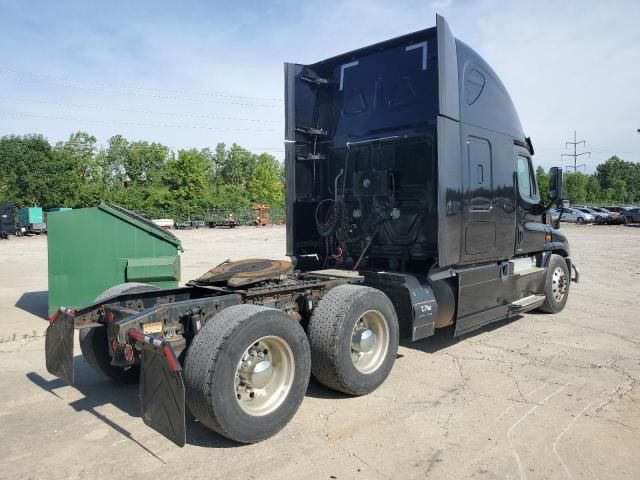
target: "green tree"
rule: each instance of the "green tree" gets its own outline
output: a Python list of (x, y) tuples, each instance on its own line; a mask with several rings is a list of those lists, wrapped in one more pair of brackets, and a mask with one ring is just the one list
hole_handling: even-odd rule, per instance
[(221, 160), (223, 161), (219, 166), (219, 173), (221, 178), (224, 183), (229, 183), (239, 185), (246, 185), (247, 180), (253, 175), (257, 159), (256, 155), (234, 143)]
[(70, 135), (68, 141), (64, 142), (58, 142), (54, 148), (72, 161), (77, 174), (83, 181), (88, 182), (100, 177), (101, 173), (97, 164), (95, 164), (96, 142), (96, 138), (88, 133), (79, 131)]
[(209, 181), (211, 165), (206, 155), (195, 149), (190, 150), (179, 150), (177, 158), (168, 160), (164, 170), (164, 184), (171, 193), (173, 200), (173, 207), (175, 211), (184, 216), (196, 212), (201, 212), (211, 205), (212, 194)]
[(247, 191), (252, 202), (257, 203), (266, 203), (273, 207), (280, 207), (284, 206), (284, 186), (282, 180), (282, 168), (276, 158), (268, 154), (264, 153), (258, 156), (253, 173), (247, 184)]
[(538, 186), (538, 190), (540, 194), (540, 197), (544, 203), (548, 200), (549, 177), (547, 173), (542, 166), (538, 166), (536, 170), (536, 181)]
[(77, 158), (59, 150), (53, 149), (45, 138), (39, 135), (27, 135), (25, 136), (12, 136), (0, 138), (0, 169), (3, 173), (2, 194), (2, 200), (12, 202), (18, 207), (38, 205), (47, 208), (71, 205), (75, 204), (75, 196), (82, 181), (78, 165)]
[(616, 156), (612, 156), (605, 162), (597, 166), (596, 170), (596, 174), (602, 190), (610, 191), (613, 201), (620, 202), (631, 202), (640, 200), (640, 164), (632, 162), (625, 161)]
[(221, 184), (216, 187), (212, 202), (213, 207), (219, 209), (235, 209), (248, 207), (250, 203), (246, 189), (242, 186), (233, 184)]
[(571, 172), (565, 174), (563, 184), (564, 195), (570, 200), (572, 204), (586, 203), (587, 193), (586, 189), (588, 180), (588, 176), (581, 172)]
[(169, 148), (158, 143), (150, 143), (142, 141), (138, 141), (128, 145), (125, 152), (123, 163), (123, 167), (129, 181), (148, 184), (159, 180), (163, 167), (169, 156)]
[(100, 167), (103, 173), (103, 179), (106, 185), (116, 188), (121, 187), (127, 179), (125, 166), (127, 159), (127, 155), (129, 147), (129, 142), (121, 135), (115, 135), (108, 140), (108, 147), (104, 156), (101, 157), (101, 163)]
[(588, 204), (593, 205), (597, 204), (602, 203), (602, 190), (600, 184), (596, 175), (589, 175), (586, 186), (586, 200)]

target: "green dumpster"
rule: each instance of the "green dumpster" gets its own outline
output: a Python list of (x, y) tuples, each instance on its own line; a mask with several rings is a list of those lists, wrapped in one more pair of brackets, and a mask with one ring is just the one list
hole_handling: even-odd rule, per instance
[(102, 203), (97, 207), (48, 213), (48, 309), (50, 317), (60, 306), (82, 306), (92, 302), (101, 293), (112, 286), (127, 282), (149, 283), (162, 288), (172, 288), (177, 286), (180, 279), (180, 261), (181, 243), (175, 236), (142, 217), (115, 205)]

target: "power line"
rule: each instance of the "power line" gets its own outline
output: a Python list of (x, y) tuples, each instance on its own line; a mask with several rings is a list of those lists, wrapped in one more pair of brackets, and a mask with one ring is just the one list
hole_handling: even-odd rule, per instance
[(240, 121), (264, 123), (282, 123), (282, 120), (262, 119), (256, 119), (233, 117), (210, 115), (169, 112), (142, 110), (115, 108), (117, 107), (105, 107), (57, 102), (35, 99), (0, 96), (0, 100), (23, 102), (72, 108), (85, 109), (100, 111), (112, 111), (126, 113), (134, 113), (150, 115), (163, 115), (181, 117), (185, 117), (201, 119), (209, 119), (231, 121)]
[[(132, 92), (124, 90), (112, 89), (108, 89), (100, 87), (92, 87), (76, 85), (56, 84), (53, 85), (69, 88), (88, 91), (100, 91), (114, 94), (141, 97), (153, 98), (167, 100), (185, 101), (201, 103), (203, 102), (208, 103), (242, 106), (248, 106), (266, 108), (281, 108), (282, 104), (271, 104), (248, 102), (222, 101), (205, 98), (189, 98), (177, 96), (154, 94), (150, 93)], [(37, 83), (53, 84), (44, 80), (31, 78), (27, 80), (29, 81)]]
[(579, 167), (586, 167), (586, 164), (577, 165), (577, 160), (579, 156), (587, 154), (591, 157), (591, 152), (585, 152), (577, 153), (577, 145), (582, 144), (586, 147), (586, 141), (584, 140), (577, 141), (577, 135), (575, 130), (574, 132), (574, 142), (565, 142), (565, 149), (569, 145), (573, 145), (574, 153), (572, 154), (561, 154), (561, 159), (566, 156), (569, 157), (573, 157), (574, 161), (574, 166), (568, 165), (567, 164), (566, 168), (573, 168), (575, 173)]
[(82, 119), (70, 117), (66, 117), (15, 112), (0, 111), (0, 115), (29, 117), (36, 118), (60, 120), (79, 122), (87, 122), (116, 125), (137, 126), (160, 128), (204, 129), (214, 131), (249, 131), (259, 133), (274, 132), (277, 130), (269, 129), (256, 129), (238, 128), (214, 127), (195, 125), (194, 126), (177, 124), (159, 124), (135, 122), (128, 122), (114, 121), (95, 119)]
[(103, 82), (89, 82), (82, 80), (76, 80), (66, 77), (59, 77), (45, 74), (30, 72), (23, 72), (11, 69), (0, 70), (0, 75), (4, 75), (8, 74), (20, 77), (22, 76), (46, 78), (56, 82), (78, 83), (88, 85), (110, 88), (116, 88), (145, 91), (150, 90), (180, 95), (201, 96), (240, 99), (259, 100), (263, 100), (279, 102), (283, 102), (283, 98), (269, 97), (250, 96), (234, 95), (229, 95), (217, 93), (192, 91), (176, 89), (164, 89), (152, 87), (128, 85), (124, 84), (115, 84)]

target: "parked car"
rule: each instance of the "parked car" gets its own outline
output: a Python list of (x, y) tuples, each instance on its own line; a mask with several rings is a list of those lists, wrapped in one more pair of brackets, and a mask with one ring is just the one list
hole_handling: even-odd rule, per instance
[(611, 211), (606, 208), (602, 207), (589, 207), (590, 209), (600, 213), (606, 214), (608, 216), (605, 223), (612, 225), (619, 224), (624, 224), (626, 220), (620, 213)]
[(608, 206), (606, 207), (599, 207), (602, 208), (606, 208), (608, 211), (617, 213), (621, 214), (627, 211), (628, 208), (627, 207), (615, 206)]
[(594, 218), (594, 223), (599, 224), (608, 224), (610, 219), (610, 215), (605, 213), (596, 211), (590, 207), (580, 206), (573, 206), (574, 209), (584, 213), (592, 215)]
[(594, 222), (595, 218), (592, 214), (581, 211), (575, 208), (563, 208), (562, 211), (561, 221), (581, 224), (592, 223)]
[(603, 213), (614, 216), (618, 216), (619, 214), (616, 212), (614, 212), (604, 207), (588, 207), (591, 209), (597, 212)]
[(640, 222), (640, 208), (633, 208), (628, 210), (622, 214), (624, 217), (626, 221), (626, 223), (631, 223)]

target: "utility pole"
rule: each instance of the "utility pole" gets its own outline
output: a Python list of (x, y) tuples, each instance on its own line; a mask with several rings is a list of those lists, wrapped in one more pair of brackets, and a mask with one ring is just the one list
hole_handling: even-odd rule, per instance
[(586, 164), (577, 165), (577, 158), (582, 155), (588, 154), (590, 159), (591, 152), (585, 152), (577, 153), (577, 145), (582, 144), (586, 146), (586, 140), (577, 141), (577, 135), (575, 130), (574, 132), (574, 142), (566, 142), (565, 147), (566, 149), (569, 145), (573, 145), (574, 153), (572, 154), (561, 154), (561, 159), (566, 156), (569, 157), (573, 157), (573, 165), (567, 165), (566, 168), (568, 169), (573, 168), (575, 173), (579, 167), (586, 167)]

